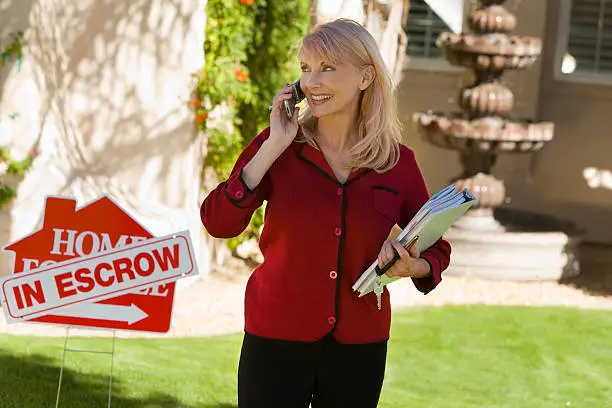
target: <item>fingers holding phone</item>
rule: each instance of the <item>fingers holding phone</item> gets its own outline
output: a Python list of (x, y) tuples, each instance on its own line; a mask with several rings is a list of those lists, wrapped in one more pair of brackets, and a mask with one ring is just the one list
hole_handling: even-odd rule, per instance
[(293, 118), (293, 114), (297, 104), (303, 100), (305, 96), (300, 86), (300, 80), (293, 84), (286, 84), (276, 95), (273, 100), (273, 105), (271, 105), (270, 110), (274, 111), (281, 108), (278, 103), (282, 101), (288, 119)]
[(287, 115), (288, 118), (292, 118), (295, 109), (297, 104), (305, 98), (305, 95), (302, 90), (300, 84), (300, 79), (290, 86), (291, 98), (284, 100), (284, 104)]
[(291, 90), (290, 88), (291, 84), (287, 84), (274, 96), (272, 103), (270, 107), (271, 113), (271, 117), (276, 114), (286, 111), (284, 102), (292, 98)]
[(271, 133), (270, 137), (276, 139), (278, 143), (288, 146), (296, 136), (298, 128), (298, 123), (299, 107), (295, 106), (299, 99), (302, 90), (296, 91), (296, 85), (299, 89), (299, 80), (297, 84), (286, 84), (276, 95), (271, 106), (270, 121), (270, 129)]

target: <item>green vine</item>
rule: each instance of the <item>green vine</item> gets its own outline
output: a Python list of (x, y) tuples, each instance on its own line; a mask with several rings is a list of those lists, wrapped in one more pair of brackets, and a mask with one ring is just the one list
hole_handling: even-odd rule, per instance
[[(25, 158), (17, 160), (11, 156), (9, 147), (5, 146), (0, 146), (0, 209), (16, 197), (16, 188), (11, 180), (22, 178), (31, 167), (35, 158), (39, 155), (38, 147), (38, 143), (35, 143), (34, 147), (32, 147)], [(23, 32), (20, 31), (12, 35), (12, 41), (4, 48), (0, 54), (0, 67), (4, 67), (8, 61), (17, 61), (18, 65), (18, 71), (20, 70), (23, 53), (23, 47), (25, 43), (23, 39)], [(11, 114), (8, 118), (12, 120), (16, 118), (18, 114)]]
[[(194, 113), (194, 124), (207, 140), (207, 154), (204, 164), (204, 168), (212, 168), (219, 179), (227, 179), (240, 152), (269, 122), (268, 106), (276, 92), (286, 83), (295, 81), (300, 75), (299, 65), (296, 59), (299, 39), (307, 32), (309, 21), (309, 0), (208, 0), (207, 5), (207, 22), (204, 46), (206, 63), (200, 71), (194, 74), (196, 83), (191, 103)], [(233, 249), (242, 241), (257, 236), (263, 221), (263, 209), (260, 208), (253, 216), (250, 227), (239, 237), (228, 242), (228, 246)]]
[(23, 31), (19, 31), (12, 34), (12, 40), (10, 44), (0, 53), (0, 67), (6, 66), (7, 61), (12, 61), (17, 60), (18, 64), (18, 70), (20, 70), (23, 55), (24, 35)]

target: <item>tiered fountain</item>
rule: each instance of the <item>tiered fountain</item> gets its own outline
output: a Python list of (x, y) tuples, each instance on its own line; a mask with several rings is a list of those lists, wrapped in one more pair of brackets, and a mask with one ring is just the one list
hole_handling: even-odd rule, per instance
[(479, 203), (455, 224), (445, 236), (453, 246), (452, 265), (449, 274), (508, 280), (553, 280), (578, 274), (578, 248), (580, 233), (572, 223), (540, 214), (529, 213), (505, 208), (506, 197), (504, 183), (490, 173), (500, 153), (532, 153), (538, 151), (553, 138), (554, 124), (550, 122), (536, 122), (529, 120), (518, 120), (511, 117), (514, 101), (513, 92), (502, 83), (503, 70), (520, 70), (530, 67), (540, 55), (542, 44), (539, 38), (510, 35), (516, 25), (516, 17), (502, 6), (505, 0), (481, 0), (469, 16), (468, 25), (472, 33), (459, 34), (442, 33), (438, 39), (438, 46), (443, 48), (446, 58), (451, 64), (471, 69), (474, 80), (472, 85), (462, 88), (459, 93), (459, 104), (462, 111), (446, 114), (432, 111), (415, 113), (414, 118), (420, 132), (430, 144), (459, 152), (464, 173), (452, 181), (460, 188), (466, 187), (479, 199)]

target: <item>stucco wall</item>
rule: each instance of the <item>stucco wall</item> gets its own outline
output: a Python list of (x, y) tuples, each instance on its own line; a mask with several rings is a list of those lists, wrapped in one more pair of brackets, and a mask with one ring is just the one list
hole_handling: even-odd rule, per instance
[[(507, 7), (517, 15), (518, 23), (515, 34), (538, 36), (544, 40), (544, 52), (536, 65), (526, 71), (508, 72), (504, 78), (515, 94), (516, 104), (514, 111), (518, 116), (556, 122), (555, 138), (535, 155), (501, 155), (493, 170), (494, 174), (505, 181), (509, 205), (571, 219), (586, 229), (586, 241), (612, 244), (612, 189), (602, 184), (595, 188), (589, 186), (583, 170), (590, 167), (598, 169), (605, 178), (605, 171), (612, 171), (612, 115), (612, 85), (590, 85), (557, 80), (553, 79), (556, 48), (559, 2), (548, 0), (529, 2), (507, 1)], [(408, 69), (400, 86), (401, 111), (407, 126), (404, 141), (415, 149), (426, 179), (432, 191), (448, 184), (449, 180), (460, 173), (458, 154), (431, 146), (423, 141), (410, 121), (413, 112), (428, 109), (450, 111), (458, 109), (456, 103), (458, 91), (466, 76), (461, 70), (449, 72), (414, 70)]]
[[(156, 235), (190, 228), (195, 247), (200, 247), (202, 237), (198, 211), (199, 200), (200, 140), (193, 134), (189, 106), (191, 79), (189, 74), (203, 65), (202, 43), (204, 36), (206, 0), (105, 0), (14, 0), (1, 3), (2, 36), (18, 29), (26, 29), (28, 44), (20, 73), (13, 67), (0, 78), (3, 82), (0, 112), (18, 112), (20, 116), (4, 126), (1, 143), (12, 142), (17, 146), (16, 154), (24, 154), (35, 139), (40, 136), (42, 154), (18, 190), (19, 195), (11, 211), (10, 232), (5, 229), (2, 243), (23, 236), (34, 229), (39, 220), (44, 198), (47, 194), (76, 196), (82, 204), (102, 194), (110, 194)], [(206, 273), (208, 254), (200, 249), (202, 272)], [(4, 253), (0, 275), (8, 273), (8, 258)]]

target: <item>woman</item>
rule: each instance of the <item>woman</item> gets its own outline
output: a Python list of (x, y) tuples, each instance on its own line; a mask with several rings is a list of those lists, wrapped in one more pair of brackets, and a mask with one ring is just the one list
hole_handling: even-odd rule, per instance
[(270, 123), (242, 152), (229, 178), (208, 195), (201, 207), (202, 222), (211, 235), (221, 238), (235, 237), (246, 228), (254, 211), (266, 200), (265, 221), (259, 244), (265, 261), (254, 270), (247, 284), (245, 298), (245, 330), (238, 372), (238, 402), (240, 408), (289, 408), (306, 407), (312, 402), (312, 408), (376, 407), (383, 382), (390, 325), (389, 294), (385, 288), (380, 311), (373, 292), (361, 298), (350, 289), (362, 272), (377, 258), (381, 266), (393, 258), (395, 248), (402, 257), (386, 274), (410, 277), (420, 292), (428, 293), (441, 281), (441, 272), (449, 265), (450, 247), (443, 239), (421, 254), (407, 251), (396, 241), (386, 239), (394, 224), (404, 227), (429, 197), (413, 152), (400, 144), (400, 129), (393, 102), (391, 81), (373, 37), (357, 23), (342, 19), (320, 26), (304, 37), (300, 57), (302, 73), (299, 84), (307, 99), (306, 111), (299, 120), (297, 107), (289, 120), (282, 103), (290, 97), (291, 86), (287, 85), (276, 95), (271, 106)]

